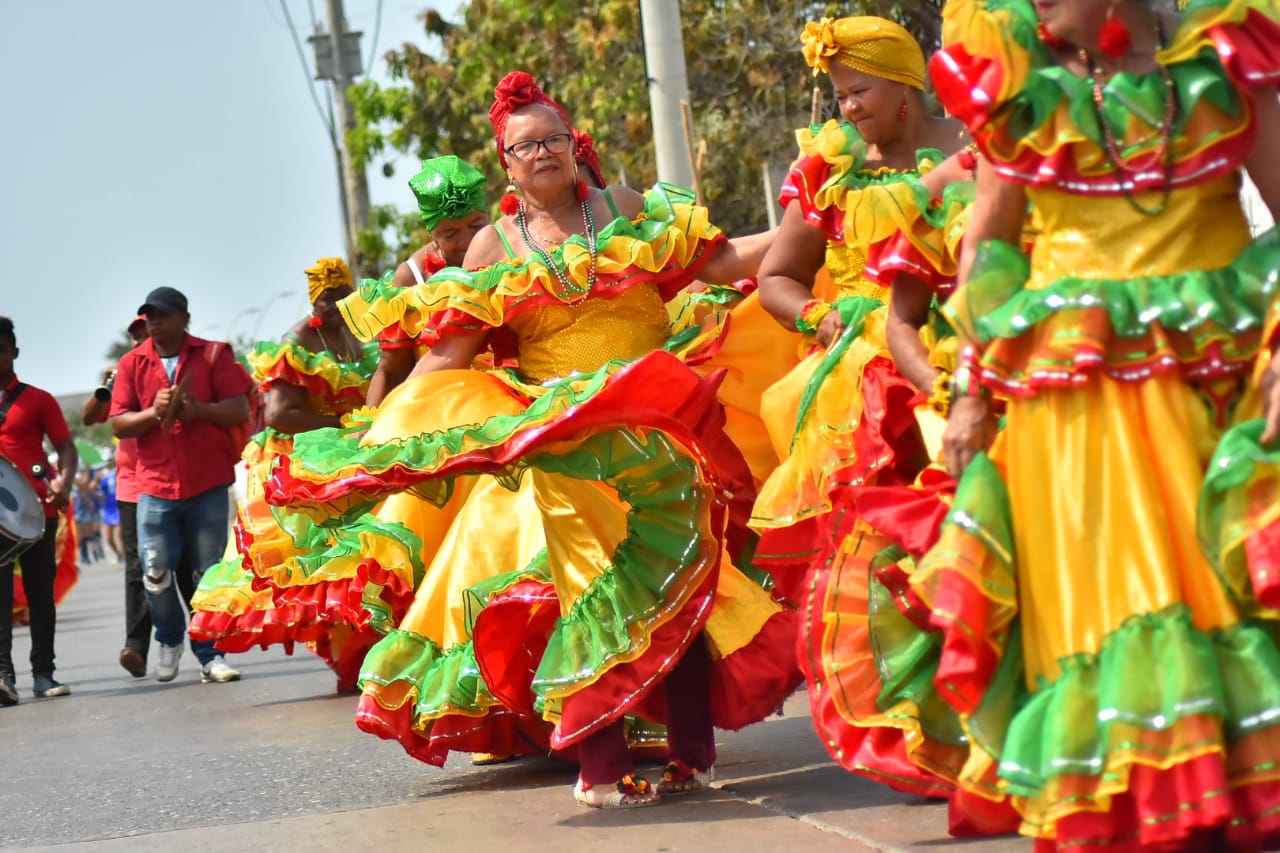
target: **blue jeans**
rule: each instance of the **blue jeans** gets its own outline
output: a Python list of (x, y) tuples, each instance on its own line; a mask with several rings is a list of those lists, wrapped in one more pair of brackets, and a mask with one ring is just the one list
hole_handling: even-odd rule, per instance
[[(227, 542), (229, 519), (229, 500), (227, 486), (219, 486), (188, 499), (172, 500), (145, 495), (140, 496), (137, 507), (138, 546), (143, 570), (143, 583), (157, 642), (170, 647), (180, 645), (186, 633), (186, 618), (189, 604), (180, 597), (175, 575), (185, 556), (196, 586), (205, 571), (222, 557)], [(203, 666), (221, 655), (214, 648), (214, 641), (192, 641), (190, 648)]]

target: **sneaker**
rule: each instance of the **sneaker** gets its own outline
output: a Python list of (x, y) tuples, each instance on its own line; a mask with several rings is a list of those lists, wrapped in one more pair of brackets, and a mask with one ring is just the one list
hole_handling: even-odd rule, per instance
[(54, 680), (51, 674), (45, 673), (34, 674), (33, 694), (38, 698), (50, 698), (68, 695), (72, 692), (69, 687)]
[(126, 647), (121, 649), (119, 656), (120, 665), (135, 678), (142, 678), (146, 676), (147, 670), (147, 662), (146, 655), (141, 651), (132, 647)]
[(14, 705), (19, 702), (19, 695), (16, 689), (15, 680), (13, 676), (4, 676), (0, 678), (0, 707), (5, 707)]
[(161, 682), (168, 682), (173, 680), (178, 673), (182, 649), (182, 645), (168, 646), (161, 643), (158, 646), (158, 657), (156, 669), (156, 679)]
[(201, 666), (201, 683), (215, 682), (220, 683), (240, 680), (240, 672), (227, 664), (223, 658), (219, 657)]

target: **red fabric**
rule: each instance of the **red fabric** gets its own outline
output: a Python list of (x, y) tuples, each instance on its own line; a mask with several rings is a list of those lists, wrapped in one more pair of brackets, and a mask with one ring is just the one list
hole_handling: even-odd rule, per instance
[(779, 205), (785, 209), (790, 202), (797, 201), (807, 223), (822, 230), (830, 241), (843, 242), (844, 212), (835, 206), (819, 210), (814, 200), (815, 194), (830, 176), (831, 164), (819, 156), (813, 155), (802, 158), (792, 167), (779, 192)]
[[(55, 446), (70, 439), (71, 435), (64, 416), (54, 397), (44, 390), (28, 385), (12, 403), (0, 428), (0, 455), (14, 463), (31, 484), (41, 499), (46, 518), (56, 517), (57, 512), (52, 505), (44, 500), (49, 493), (47, 480), (36, 478), (31, 472), (33, 465), (40, 465), (49, 470), (49, 462), (42, 447), (46, 435)], [(9, 399), (19, 382), (15, 376), (4, 389), (4, 395), (0, 402)]]
[(956, 288), (955, 277), (942, 274), (925, 255), (921, 253), (906, 235), (900, 230), (885, 240), (875, 243), (868, 247), (865, 277), (885, 287), (892, 287), (898, 275), (908, 275), (920, 280), (936, 294), (944, 298)]
[(139, 497), (136, 472), (136, 439), (128, 438), (118, 439), (115, 450), (115, 457), (117, 476), (117, 501), (136, 503)]
[(508, 166), (507, 157), (504, 147), (505, 128), (511, 113), (525, 106), (533, 104), (543, 104), (554, 110), (563, 121), (566, 127), (572, 129), (573, 125), (565, 109), (547, 95), (537, 84), (532, 75), (523, 71), (514, 71), (507, 74), (499, 83), (495, 89), (495, 99), (489, 111), (489, 118), (495, 134), (495, 144), (499, 161), (505, 170)]
[(1255, 9), (1250, 9), (1241, 24), (1214, 27), (1209, 30), (1210, 37), (1229, 72), (1240, 82), (1247, 85), (1260, 86), (1280, 82), (1280, 23)]
[(383, 329), (378, 336), (379, 349), (383, 351), (390, 351), (406, 349), (412, 349), (417, 346), (418, 341), (416, 337), (408, 334), (398, 322)]
[[(170, 500), (186, 499), (234, 481), (234, 467), (242, 448), (235, 445), (231, 429), (204, 421), (176, 422), (167, 434), (156, 426), (137, 438), (136, 486), (139, 493)], [(252, 392), (254, 384), (225, 345), (211, 366), (204, 350), (214, 343), (187, 334), (181, 348), (174, 383), (187, 376), (192, 377), (186, 392), (200, 402), (216, 402)], [(149, 409), (160, 389), (171, 386), (152, 339), (148, 339), (121, 359), (113, 392), (111, 416)]]
[(1254, 592), (1259, 603), (1268, 608), (1280, 608), (1280, 520), (1277, 520), (1249, 536), (1245, 541), (1245, 551), (1247, 563), (1254, 587)]

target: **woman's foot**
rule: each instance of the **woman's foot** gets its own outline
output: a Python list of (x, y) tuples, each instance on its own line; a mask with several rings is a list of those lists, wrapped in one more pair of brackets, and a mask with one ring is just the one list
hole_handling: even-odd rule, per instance
[(677, 795), (697, 792), (708, 789), (715, 777), (714, 766), (704, 771), (700, 771), (677, 759), (669, 762), (664, 769), (662, 781), (657, 786), (658, 793), (662, 795)]
[(590, 808), (607, 809), (627, 809), (651, 806), (660, 803), (661, 798), (648, 781), (633, 774), (628, 774), (613, 785), (603, 784), (594, 786), (579, 779), (574, 788), (574, 796), (577, 803)]

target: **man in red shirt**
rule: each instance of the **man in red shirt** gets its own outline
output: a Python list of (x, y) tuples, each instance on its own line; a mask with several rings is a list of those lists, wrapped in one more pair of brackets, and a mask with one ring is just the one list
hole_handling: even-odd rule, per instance
[[(229, 485), (234, 481), (234, 467), (242, 448), (235, 446), (234, 427), (249, 421), (248, 393), (254, 384), (224, 344), (194, 337), (186, 331), (190, 318), (186, 296), (172, 287), (159, 287), (152, 291), (137, 313), (145, 316), (150, 338), (121, 358), (112, 393), (111, 416), (114, 433), (121, 439), (135, 439), (134, 474), (138, 494), (137, 521), (138, 544), (144, 572), (143, 582), (158, 645), (156, 675), (161, 682), (177, 677), (189, 602), (184, 606), (174, 582), (183, 554), (187, 556), (195, 585), (204, 571), (222, 557), (229, 530)], [(192, 650), (201, 664), (202, 682), (223, 682), (240, 678), (215, 649), (212, 641), (191, 641)]]
[[(57, 512), (68, 505), (78, 463), (78, 455), (63, 414), (50, 393), (21, 383), (14, 372), (14, 362), (19, 354), (14, 326), (8, 317), (0, 317), (0, 426), (0, 455), (14, 464), (25, 475), (44, 504), (45, 528), (41, 539), (22, 553), (22, 580), (29, 607), (31, 645), (30, 661), (34, 677), (34, 694), (39, 698), (68, 695), (71, 690), (53, 679), (55, 623), (54, 582), (57, 566), (56, 554)], [(14, 561), (0, 566), (0, 707), (18, 703), (12, 649)], [(46, 436), (57, 450), (59, 470), (58, 489), (51, 491), (46, 476), (50, 466), (42, 445)]]

